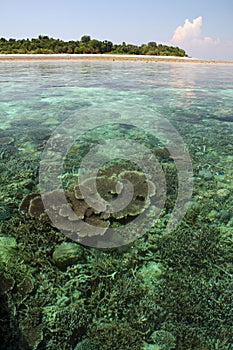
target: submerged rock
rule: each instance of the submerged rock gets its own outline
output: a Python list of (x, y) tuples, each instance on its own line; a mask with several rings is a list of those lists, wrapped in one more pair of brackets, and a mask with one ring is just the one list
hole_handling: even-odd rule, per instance
[(82, 247), (75, 243), (67, 242), (63, 242), (55, 248), (52, 258), (54, 263), (59, 269), (64, 270), (69, 266), (70, 266), (80, 261), (80, 260), (82, 253)]

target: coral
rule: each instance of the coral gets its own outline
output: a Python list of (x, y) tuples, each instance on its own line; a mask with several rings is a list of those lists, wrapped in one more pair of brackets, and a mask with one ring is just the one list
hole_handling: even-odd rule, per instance
[(93, 345), (92, 341), (89, 339), (87, 338), (77, 344), (74, 350), (99, 350), (96, 345)]
[(8, 292), (13, 289), (15, 282), (15, 281), (10, 275), (6, 275), (4, 272), (0, 272), (0, 296), (7, 292)]
[[(0, 340), (1, 338), (1, 349), (36, 349), (35, 343), (33, 343), (31, 339), (29, 342), (29, 327), (25, 331), (22, 326), (24, 323), (28, 321), (26, 316), (22, 322), (21, 316), (27, 314), (29, 309), (31, 313), (31, 307), (25, 308), (28, 303), (35, 286), (33, 277), (24, 263), (18, 247), (14, 254), (8, 254), (8, 259), (3, 262), (0, 260), (0, 314), (2, 322)], [(31, 327), (31, 334), (36, 332), (36, 327)], [(8, 241), (16, 239), (12, 237), (8, 237)], [(4, 308), (1, 306), (3, 302)], [(17, 263), (21, 260), (20, 264)], [(16, 342), (17, 346), (13, 343)], [(15, 242), (13, 246), (15, 246)]]
[(16, 320), (14, 319), (14, 315), (13, 310), (12, 310), (7, 307), (8, 301), (8, 300), (7, 296), (1, 297), (0, 295), (0, 329), (1, 327), (0, 338), (1, 350), (31, 350), (20, 330)]
[(10, 144), (10, 145), (3, 146), (0, 150), (0, 159), (6, 161), (12, 160), (13, 159), (17, 156), (18, 152), (18, 151), (17, 147), (14, 146)]
[(113, 218), (120, 219), (125, 218), (129, 216), (133, 217), (138, 215), (142, 212), (149, 206), (150, 202), (149, 198), (155, 195), (155, 186), (151, 181), (147, 181), (146, 177), (143, 173), (136, 171), (122, 171), (119, 177), (119, 180), (122, 181), (126, 180), (133, 184), (133, 197), (130, 203), (122, 210), (112, 214)]
[[(22, 119), (22, 129), (27, 135), (20, 138), (14, 136), (19, 152), (16, 160), (13, 144), (0, 147), (4, 152), (0, 163), (2, 203), (0, 214), (9, 211), (8, 220), (1, 220), (0, 227), (6, 244), (2, 245), (0, 251), (5, 253), (0, 265), (0, 343), (4, 350), (19, 349), (58, 350), (117, 349), (127, 349), (129, 340), (132, 348), (154, 350), (169, 348), (175, 343), (178, 350), (230, 350), (232, 346), (232, 218), (232, 144), (223, 149), (226, 165), (226, 169), (210, 149), (214, 145), (206, 138), (205, 142), (209, 151), (198, 158), (201, 163), (195, 170), (196, 178), (192, 205), (179, 227), (169, 235), (166, 231), (166, 221), (177, 197), (178, 184), (175, 166), (165, 149), (154, 149), (155, 155), (161, 160), (167, 183), (166, 215), (160, 218), (149, 231), (146, 226), (146, 234), (132, 243), (116, 249), (92, 249), (72, 243), (49, 222), (42, 205), (42, 201), (37, 192), (39, 153), (32, 153), (33, 146), (30, 142), (26, 151), (25, 139), (33, 139), (43, 147), (43, 137), (30, 136), (30, 120), (24, 124)], [(77, 184), (77, 176), (65, 186), (66, 203), (61, 203), (61, 194), (58, 190), (48, 193), (49, 210), (59, 224), (72, 229), (79, 219), (96, 225), (110, 222), (110, 226), (119, 226), (134, 218), (147, 204), (156, 189), (146, 184), (138, 166), (120, 163), (108, 164), (99, 171), (97, 178), (97, 189), (102, 198), (108, 202), (124, 194), (119, 180), (132, 180), (139, 195), (124, 212), (113, 214), (105, 206), (99, 211), (86, 204), (79, 189), (73, 190)], [(67, 165), (67, 170), (73, 170), (75, 153), (88, 150), (86, 146), (74, 148)], [(192, 145), (196, 157), (199, 149)], [(15, 210), (23, 197), (19, 212)], [(223, 137), (221, 142), (226, 144), (227, 138)], [(1, 133), (0, 137), (6, 137), (7, 133)], [(9, 161), (5, 157), (9, 151)]]
[(37, 218), (42, 219), (45, 212), (44, 206), (42, 200), (40, 196), (35, 196), (30, 202), (28, 211), (31, 216)]
[[(109, 226), (112, 225), (112, 227), (120, 225), (125, 222), (132, 220), (150, 206), (150, 197), (155, 196), (155, 186), (151, 181), (147, 181), (146, 176), (141, 172), (134, 170), (125, 170), (121, 167), (117, 167), (118, 177), (115, 173), (110, 177), (103, 175), (98, 176), (96, 179), (90, 178), (82, 182), (80, 186), (75, 186), (73, 192), (70, 190), (55, 190), (43, 194), (42, 198), (33, 193), (26, 196), (21, 203), (19, 209), (24, 212), (28, 212), (33, 217), (43, 220), (48, 220), (52, 226), (56, 227), (66, 233), (71, 238), (82, 242), (82, 238), (87, 237), (99, 236), (105, 234)], [(133, 189), (131, 202), (124, 205), (124, 200), (128, 200), (128, 196), (124, 195), (125, 189), (123, 183), (130, 183)], [(118, 202), (123, 209), (115, 210), (110, 201), (114, 201), (115, 197), (119, 197)], [(133, 228), (131, 228), (132, 233), (128, 236), (138, 237)], [(95, 195), (95, 188), (92, 181), (96, 180), (97, 192)], [(89, 200), (87, 204), (83, 196), (83, 191)], [(96, 226), (102, 230), (95, 230)], [(85, 222), (92, 226), (84, 225)]]
[(143, 280), (143, 283), (150, 288), (153, 289), (154, 284), (159, 280), (162, 274), (163, 268), (162, 264), (161, 263), (157, 263), (153, 261), (149, 261), (148, 263), (143, 265), (139, 270), (138, 272), (139, 276), (141, 276)]
[(14, 142), (15, 142), (14, 138), (10, 136), (5, 136), (0, 134), (0, 159), (3, 160), (9, 160), (13, 158), (18, 152), (18, 149), (14, 146)]
[(114, 346), (115, 350), (142, 350), (142, 342), (141, 337), (138, 332), (133, 329), (129, 324), (121, 322), (116, 322), (114, 321), (110, 323), (102, 323), (98, 324), (98, 323), (92, 325), (88, 332), (88, 337), (91, 341), (91, 343), (94, 349), (103, 350), (109, 350)]
[(20, 323), (20, 328), (25, 340), (26, 340), (28, 344), (30, 347), (30, 349), (35, 350), (37, 349), (39, 344), (42, 342), (43, 338), (43, 325), (39, 324), (40, 325), (32, 325), (30, 321), (26, 319)]
[(176, 231), (175, 234), (168, 234), (159, 240), (158, 246), (165, 269), (161, 277), (161, 282), (157, 284), (154, 301), (162, 308), (166, 319), (160, 324), (160, 328), (170, 332), (176, 336), (177, 342), (176, 346), (180, 349), (215, 349), (211, 344), (216, 338), (216, 334), (220, 342), (229, 342), (232, 337), (232, 321), (233, 317), (231, 305), (232, 303), (232, 286), (231, 275), (232, 267), (231, 263), (232, 251), (227, 239), (221, 236), (219, 230), (215, 227), (203, 222), (202, 218), (198, 212), (190, 210), (186, 218), (188, 222), (192, 219), (192, 226), (187, 230), (187, 224), (183, 223)]
[(163, 330), (158, 330), (152, 333), (151, 338), (154, 344), (158, 346), (158, 350), (170, 350), (174, 349), (176, 344), (175, 337), (170, 332)]
[[(15, 220), (13, 225), (5, 221), (2, 228), (4, 232), (10, 228), (20, 244), (19, 248), (23, 253), (22, 262), (9, 270), (13, 273), (4, 275), (11, 280), (4, 295), (11, 295), (17, 312), (16, 317), (22, 327), (23, 332), (27, 332), (36, 345), (41, 336), (39, 325), (43, 324), (43, 339), (37, 346), (38, 350), (48, 349), (53, 350), (59, 348), (63, 350), (87, 346), (96, 350), (111, 348), (117, 338), (119, 349), (127, 349), (126, 338), (123, 328), (127, 329), (128, 335), (133, 334), (139, 345), (143, 341), (152, 342), (151, 333), (164, 331), (160, 334), (161, 347), (164, 332), (171, 334), (176, 338), (176, 348), (195, 350), (215, 349), (217, 328), (219, 340), (218, 348), (224, 349), (222, 344), (228, 344), (232, 335), (231, 324), (231, 308), (232, 286), (230, 276), (231, 245), (220, 238), (218, 230), (203, 224), (200, 213), (196, 209), (189, 212), (185, 220), (194, 224), (188, 231), (185, 223), (179, 227), (174, 234), (164, 234), (159, 228), (123, 250), (117, 249), (106, 251), (90, 249), (77, 245), (80, 251), (79, 258), (74, 265), (70, 265), (64, 270), (57, 269), (51, 262), (54, 251), (66, 238), (52, 229), (46, 222), (23, 216)], [(21, 292), (17, 297), (18, 286), (24, 286), (25, 268), (28, 265), (40, 272), (40, 279), (35, 282), (33, 292), (28, 291), (26, 300)], [(146, 349), (160, 350), (156, 344), (149, 344)], [(146, 276), (148, 271), (155, 271), (156, 278)], [(157, 271), (157, 262), (162, 264), (161, 271)], [(25, 314), (24, 304), (28, 306), (29, 311)], [(11, 277), (16, 281), (13, 290)], [(24, 273), (19, 276), (19, 269), (23, 268)], [(132, 348), (139, 346), (132, 342)], [(37, 305), (40, 311), (34, 310)], [(95, 335), (99, 329), (99, 337)], [(32, 331), (35, 326), (35, 335)], [(225, 349), (231, 349), (226, 345)]]
[(22, 212), (27, 213), (29, 212), (29, 207), (31, 203), (32, 199), (35, 199), (33, 198), (38, 197), (38, 194), (34, 193), (31, 193), (29, 194), (25, 197), (24, 197), (19, 206), (19, 210)]
[(154, 344), (151, 344), (144, 342), (142, 350), (161, 350), (158, 348), (160, 347)]
[[(43, 312), (43, 322), (45, 326), (44, 335), (44, 339), (39, 347), (40, 350), (47, 349), (55, 350), (56, 349), (63, 350), (70, 349), (68, 350), (74, 349), (76, 344), (81, 342), (88, 327), (91, 323), (91, 315), (88, 307), (84, 308), (83, 303), (77, 293), (74, 292), (68, 297), (57, 298), (57, 294), (54, 294), (57, 299), (52, 304), (50, 303), (42, 308)], [(58, 294), (60, 289), (60, 288), (53, 286), (57, 289)], [(66, 288), (65, 283), (62, 288)], [(64, 302), (67, 301), (67, 304)]]
[(4, 137), (0, 137), (0, 147), (12, 144), (14, 142), (14, 138), (6, 136)]
[(56, 246), (52, 257), (54, 264), (62, 270), (64, 270), (69, 266), (80, 261), (80, 254), (81, 256), (83, 251), (80, 246), (74, 243), (68, 242), (64, 242)]
[(26, 276), (22, 281), (15, 286), (15, 290), (14, 291), (15, 295), (14, 299), (15, 298), (17, 304), (21, 304), (28, 296), (32, 292), (34, 288), (34, 284), (33, 279), (31, 276)]
[[(43, 195), (43, 202), (41, 197), (35, 194), (27, 195), (20, 204), (19, 208), (22, 212), (27, 213), (31, 216), (48, 222), (54, 227), (66, 232), (68, 236), (74, 234), (77, 239), (80, 238), (76, 235), (79, 233), (80, 237), (89, 235), (90, 234), (95, 234), (95, 231), (87, 231), (80, 220), (86, 218), (86, 221), (96, 226), (104, 227), (108, 224), (101, 219), (100, 213), (91, 211), (87, 212), (89, 206), (81, 199), (77, 199), (70, 191), (54, 190)], [(44, 207), (44, 203), (46, 203), (46, 210)]]
[(10, 236), (5, 236), (1, 235), (0, 238), (0, 263), (7, 263), (7, 261), (11, 259), (15, 254), (16, 256), (17, 243), (15, 238)]
[(4, 206), (0, 206), (0, 220), (5, 220), (10, 218), (11, 216), (11, 215), (10, 211), (6, 205), (2, 205)]

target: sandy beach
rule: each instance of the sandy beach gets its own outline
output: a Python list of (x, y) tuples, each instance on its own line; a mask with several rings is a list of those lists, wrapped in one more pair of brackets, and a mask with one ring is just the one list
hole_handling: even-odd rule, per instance
[(137, 55), (125, 55), (103, 54), (0, 54), (0, 61), (31, 60), (29, 61), (38, 60), (93, 60), (116, 61), (140, 61), (148, 63), (149, 62), (167, 62), (190, 63), (218, 64), (233, 64), (233, 61), (209, 60), (194, 58), (183, 57), (165, 56), (159, 56)]

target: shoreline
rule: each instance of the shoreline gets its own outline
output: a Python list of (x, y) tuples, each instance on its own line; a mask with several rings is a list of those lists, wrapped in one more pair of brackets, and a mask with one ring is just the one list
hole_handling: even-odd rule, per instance
[(186, 57), (166, 56), (160, 56), (138, 55), (134, 55), (100, 54), (0, 54), (0, 61), (30, 61), (37, 60), (35, 61), (42, 60), (89, 60), (112, 61), (139, 61), (148, 63), (149, 62), (168, 62), (191, 63), (217, 64), (233, 64), (233, 61), (226, 61), (207, 59), (190, 58)]

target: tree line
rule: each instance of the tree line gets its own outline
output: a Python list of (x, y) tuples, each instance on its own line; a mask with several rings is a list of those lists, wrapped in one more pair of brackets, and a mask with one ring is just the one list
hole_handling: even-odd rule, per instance
[(146, 44), (139, 45), (127, 44), (124, 42), (121, 44), (114, 44), (110, 41), (106, 40), (102, 41), (96, 39), (92, 39), (89, 35), (82, 36), (80, 40), (76, 41), (72, 40), (68, 41), (64, 41), (60, 39), (51, 38), (47, 36), (39, 35), (38, 38), (26, 39), (18, 39), (9, 38), (11, 39), (0, 38), (0, 54), (63, 54), (61, 53), (70, 54), (102, 54), (106, 53), (113, 54), (123, 54), (146, 55), (175, 56), (180, 56), (182, 57), (187, 56), (186, 52), (182, 49), (178, 47), (169, 46), (161, 44), (157, 44), (156, 42), (149, 42)]

